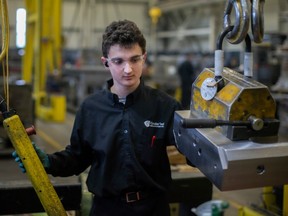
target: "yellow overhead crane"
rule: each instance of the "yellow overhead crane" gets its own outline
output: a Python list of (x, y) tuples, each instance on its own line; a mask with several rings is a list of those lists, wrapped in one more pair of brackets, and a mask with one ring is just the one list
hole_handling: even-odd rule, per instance
[(23, 62), (22, 79), (33, 85), (33, 95), (35, 102), (35, 107), (36, 117), (46, 120), (49, 120), (57, 122), (61, 122), (65, 120), (66, 106), (66, 97), (59, 92), (47, 92), (47, 83), (48, 77), (60, 77), (61, 73), (61, 47), (62, 43), (61, 30), (61, 10), (62, 0), (25, 0), (27, 13), (27, 21), (26, 40), (25, 53), (23, 57)]

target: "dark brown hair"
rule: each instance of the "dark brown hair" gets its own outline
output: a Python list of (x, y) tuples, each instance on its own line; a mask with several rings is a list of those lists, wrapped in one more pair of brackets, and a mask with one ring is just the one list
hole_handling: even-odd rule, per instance
[(121, 21), (115, 21), (106, 27), (105, 31), (102, 37), (103, 41), (102, 42), (102, 52), (103, 56), (107, 58), (109, 53), (110, 47), (117, 44), (124, 47), (131, 47), (132, 45), (139, 44), (142, 50), (143, 55), (146, 51), (146, 40), (143, 35), (142, 33), (134, 22), (127, 20), (123, 20)]

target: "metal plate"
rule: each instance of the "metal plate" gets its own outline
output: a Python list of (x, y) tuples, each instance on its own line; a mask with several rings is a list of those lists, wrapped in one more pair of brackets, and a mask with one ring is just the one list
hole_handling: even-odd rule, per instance
[(288, 163), (288, 142), (270, 141), (265, 137), (265, 143), (254, 142), (248, 140), (232, 141), (214, 129), (186, 129), (182, 127), (180, 122), (182, 118), (193, 118), (189, 110), (186, 111), (176, 111), (174, 121), (174, 130), (177, 146), (181, 153), (185, 155), (192, 165), (196, 166), (210, 181), (222, 191), (280, 185), (288, 183), (288, 167), (284, 165)]

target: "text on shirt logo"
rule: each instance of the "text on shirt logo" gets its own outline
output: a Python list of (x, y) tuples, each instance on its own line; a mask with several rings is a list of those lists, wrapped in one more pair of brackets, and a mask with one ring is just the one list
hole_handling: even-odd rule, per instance
[(147, 120), (144, 122), (144, 125), (147, 127), (164, 128), (164, 122), (154, 122)]

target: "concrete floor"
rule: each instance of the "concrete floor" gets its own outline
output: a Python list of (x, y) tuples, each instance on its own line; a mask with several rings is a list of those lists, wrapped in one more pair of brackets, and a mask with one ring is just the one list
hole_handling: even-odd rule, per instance
[[(66, 117), (65, 123), (56, 123), (46, 122), (38, 119), (36, 123), (36, 127), (37, 135), (32, 139), (37, 143), (39, 147), (46, 151), (48, 153), (53, 152), (57, 150), (63, 149), (64, 147), (69, 141), (71, 130), (74, 119), (74, 115), (68, 113)], [(245, 206), (249, 206), (252, 204), (261, 205), (261, 200), (262, 188), (259, 188), (240, 190), (224, 192), (219, 191), (215, 186), (213, 189), (213, 200), (221, 200), (225, 201), (229, 203), (229, 208), (225, 210), (225, 215), (231, 216), (238, 215), (238, 211), (241, 207)], [(73, 216), (73, 211), (69, 214)], [(175, 216), (179, 216), (176, 213)], [(27, 214), (23, 214), (27, 216)]]

